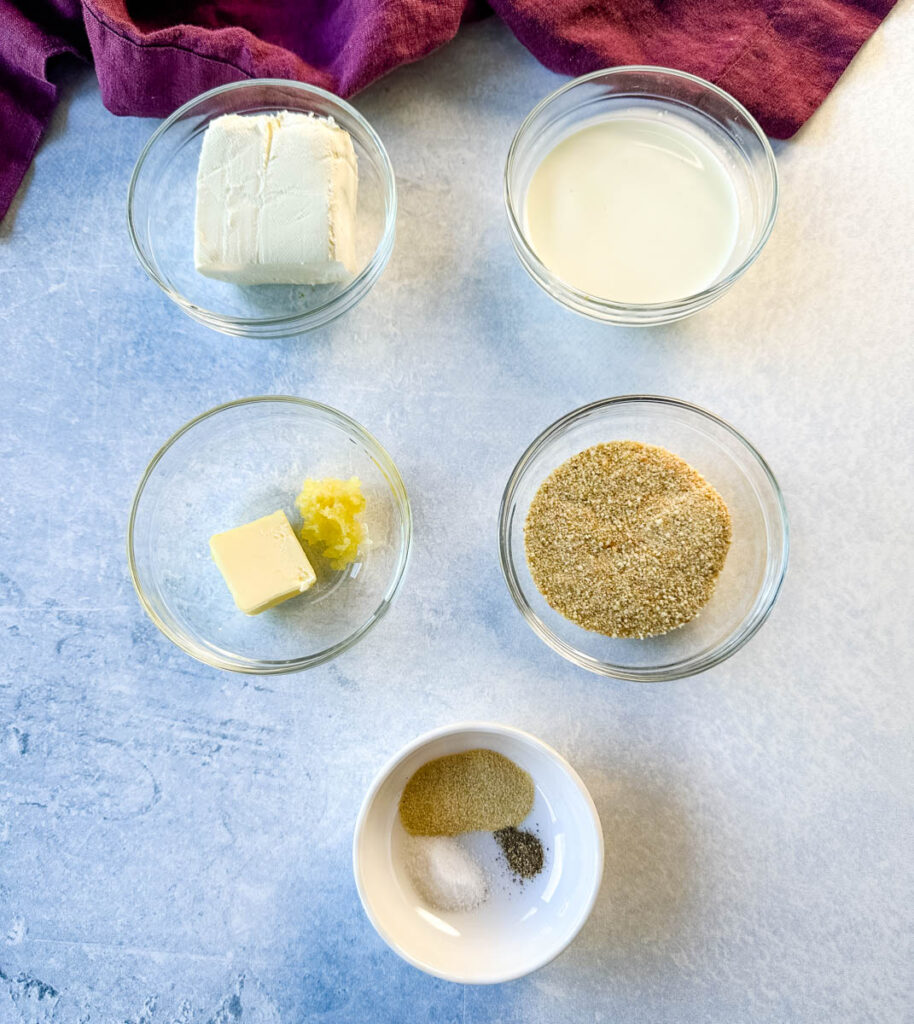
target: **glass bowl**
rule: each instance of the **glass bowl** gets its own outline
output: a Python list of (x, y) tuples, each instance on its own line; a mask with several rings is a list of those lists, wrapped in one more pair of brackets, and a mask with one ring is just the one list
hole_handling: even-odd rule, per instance
[[(581, 667), (606, 676), (643, 682), (668, 681), (702, 672), (730, 657), (756, 633), (771, 611), (786, 575), (789, 547), (788, 522), (781, 492), (771, 470), (753, 446), (729, 424), (699, 407), (675, 399), (655, 396), (625, 396), (599, 401), (569, 413), (544, 431), (526, 450), (511, 475), (502, 499), (499, 521), (499, 549), (501, 565), (511, 596), (535, 633), (559, 654)], [(537, 589), (525, 561), (524, 524), (531, 502), (544, 479), (569, 457), (593, 445), (614, 440), (631, 440), (664, 447), (689, 463), (722, 495), (732, 519), (732, 544), (711, 598), (694, 619), (669, 633), (643, 639), (617, 639), (583, 629), (550, 607)]]
[[(133, 172), (128, 191), (128, 228), (137, 259), (154, 282), (190, 317), (218, 331), (232, 335), (254, 337), (282, 337), (298, 334), (328, 323), (360, 301), (377, 281), (391, 254), (395, 235), (396, 197), (394, 173), (385, 148), (372, 127), (351, 105), (323, 89), (297, 82), (275, 79), (257, 79), (221, 86), (200, 95), (177, 110), (157, 128), (142, 151)], [(267, 113), (281, 110), (330, 116), (351, 135), (358, 162), (356, 252), (360, 270), (346, 282), (324, 285), (273, 285), (241, 286), (204, 277), (194, 267), (194, 226), (197, 167), (204, 133), (211, 120), (228, 113), (249, 114)]]
[[(777, 171), (773, 152), (759, 124), (737, 100), (711, 83), (685, 72), (650, 66), (629, 66), (597, 71), (574, 80), (543, 99), (521, 124), (510, 146), (505, 171), (504, 194), (512, 243), (524, 269), (556, 301), (574, 311), (600, 321), (622, 325), (651, 325), (679, 320), (711, 304), (734, 284), (757, 258), (769, 236), (775, 220), (778, 198)], [(611, 301), (577, 289), (561, 280), (540, 261), (528, 237), (525, 210), (526, 193), (533, 174), (546, 154), (566, 137), (597, 122), (628, 116), (675, 125), (698, 137), (721, 160), (734, 186), (738, 209), (737, 238), (729, 259), (716, 280), (700, 292), (669, 302), (635, 304)]]
[[(212, 409), (187, 423), (156, 453), (139, 484), (129, 518), (127, 562), (142, 605), (158, 628), (186, 653), (216, 668), (258, 674), (293, 672), (327, 661), (354, 645), (386, 612), (399, 589), (408, 559), (412, 529), (410, 506), (400, 474), (382, 445), (361, 426), (338, 410), (301, 398), (267, 396), (240, 400)], [(209, 537), (283, 508), (294, 528), (301, 522), (293, 503), (306, 476), (347, 478), (358, 475), (367, 504), (362, 517), (370, 535), (356, 562), (337, 572), (308, 548), (318, 579), (310, 590), (254, 617), (239, 611), (209, 551)]]

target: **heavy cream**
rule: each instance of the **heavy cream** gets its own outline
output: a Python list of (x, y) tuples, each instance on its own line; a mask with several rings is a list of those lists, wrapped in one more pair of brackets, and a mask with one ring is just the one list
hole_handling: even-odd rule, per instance
[(526, 195), (525, 213), (527, 237), (541, 262), (565, 283), (597, 297), (625, 303), (658, 303), (684, 298), (711, 285), (726, 267), (737, 239), (738, 207), (734, 186), (722, 162), (696, 134), (664, 120), (622, 116), (589, 125), (562, 139), (544, 158), (534, 171)]

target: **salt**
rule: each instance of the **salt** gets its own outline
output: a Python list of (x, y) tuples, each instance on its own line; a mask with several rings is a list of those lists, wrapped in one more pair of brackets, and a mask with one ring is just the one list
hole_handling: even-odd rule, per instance
[(411, 836), (407, 840), (405, 862), (408, 873), (419, 895), (431, 906), (442, 911), (471, 911), (485, 901), (488, 895), (488, 886), (485, 873), (469, 852), (454, 838), (443, 836)]

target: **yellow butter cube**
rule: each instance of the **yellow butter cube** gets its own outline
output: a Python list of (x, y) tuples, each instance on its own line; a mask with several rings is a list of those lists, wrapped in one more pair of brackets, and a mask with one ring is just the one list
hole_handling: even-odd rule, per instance
[(245, 525), (214, 535), (210, 538), (211, 553), (228, 586), (239, 609), (249, 615), (255, 615), (309, 589), (316, 580), (316, 575), (284, 512), (280, 510)]

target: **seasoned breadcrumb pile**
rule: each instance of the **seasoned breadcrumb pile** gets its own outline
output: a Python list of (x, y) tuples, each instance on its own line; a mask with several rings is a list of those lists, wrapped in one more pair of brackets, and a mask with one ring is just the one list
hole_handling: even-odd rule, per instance
[(630, 441), (617, 441), (593, 446), (567, 460), (548, 476), (533, 499), (525, 523), (525, 554), (534, 582), (552, 608), (584, 628), (614, 637), (642, 638), (669, 632), (692, 620), (711, 597), (731, 542), (731, 519), (725, 503), (716, 490), (686, 462), (663, 448)]

